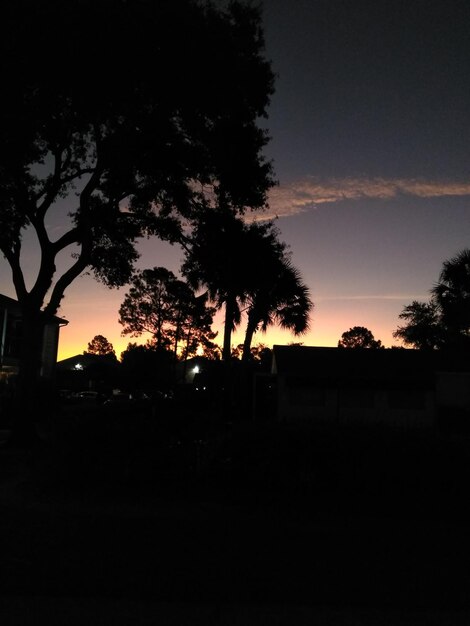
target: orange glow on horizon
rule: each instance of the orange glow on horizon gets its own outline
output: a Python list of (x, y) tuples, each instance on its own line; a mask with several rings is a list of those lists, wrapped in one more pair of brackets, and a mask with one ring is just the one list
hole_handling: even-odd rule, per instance
[[(342, 333), (355, 325), (363, 325), (371, 329), (376, 339), (380, 339), (386, 347), (399, 344), (392, 337), (390, 329), (358, 322), (352, 322), (344, 312), (336, 317), (332, 317), (327, 320), (319, 320), (317, 324), (312, 324), (312, 329), (305, 335), (296, 337), (293, 333), (274, 327), (270, 329), (265, 333), (259, 332), (254, 335), (253, 345), (263, 344), (270, 348), (274, 345), (285, 345), (291, 343), (301, 343), (306, 346), (331, 347), (336, 347)], [(121, 353), (126, 350), (129, 343), (145, 344), (148, 337), (137, 337), (121, 336), (122, 327), (118, 323), (111, 320), (106, 324), (87, 319), (61, 328), (58, 355), (58, 361), (83, 353), (87, 348), (88, 343), (98, 334), (104, 335), (113, 346), (116, 355), (119, 360)], [(244, 337), (244, 327), (242, 323), (241, 328), (233, 333), (231, 342), (233, 347), (243, 343)], [(220, 331), (216, 341), (220, 347), (222, 343), (223, 331), (220, 323), (214, 325), (214, 329)]]
[[(319, 298), (312, 315), (309, 332), (302, 336), (296, 337), (293, 333), (271, 326), (266, 333), (259, 332), (254, 335), (253, 345), (264, 344), (269, 348), (276, 344), (302, 343), (307, 346), (336, 347), (342, 333), (357, 325), (369, 328), (376, 339), (380, 339), (386, 348), (398, 344), (391, 335), (398, 323), (398, 315), (406, 299), (403, 302), (399, 300), (323, 300)], [(71, 287), (58, 315), (68, 320), (69, 324), (61, 329), (58, 352), (58, 361), (85, 352), (89, 342), (97, 335), (103, 335), (112, 344), (118, 359), (129, 343), (146, 344), (147, 336), (138, 337), (122, 336), (123, 327), (118, 320), (120, 306), (122, 302), (124, 290), (110, 290), (97, 283), (89, 277), (81, 279)], [(223, 309), (214, 316), (213, 330), (218, 332), (216, 342), (221, 346), (223, 339)], [(243, 343), (246, 319), (243, 314), (241, 324), (232, 337), (232, 347)]]

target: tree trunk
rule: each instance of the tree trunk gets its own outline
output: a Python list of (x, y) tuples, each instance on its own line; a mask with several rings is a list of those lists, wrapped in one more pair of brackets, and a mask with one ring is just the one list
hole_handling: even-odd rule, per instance
[(222, 357), (222, 361), (229, 362), (231, 358), (231, 338), (235, 315), (236, 307), (236, 302), (234, 298), (228, 297), (225, 304), (225, 312), (224, 333), (223, 346)]
[(248, 314), (248, 320), (245, 335), (243, 347), (242, 362), (249, 362), (251, 355), (251, 347), (253, 336), (256, 331), (258, 325), (256, 320), (254, 316), (251, 311)]
[(50, 411), (53, 403), (43, 396), (43, 391), (40, 378), (44, 329), (44, 320), (39, 313), (28, 311), (23, 311), (19, 370), (16, 385), (11, 435), (9, 440), (11, 444), (21, 446), (28, 446), (38, 440), (36, 424), (43, 411)]

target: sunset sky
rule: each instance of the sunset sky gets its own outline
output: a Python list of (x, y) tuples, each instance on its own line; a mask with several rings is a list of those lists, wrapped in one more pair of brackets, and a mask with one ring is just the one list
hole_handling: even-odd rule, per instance
[[(354, 325), (367, 326), (386, 346), (398, 345), (392, 336), (402, 308), (413, 300), (426, 300), (444, 261), (470, 245), (470, 2), (461, 0), (432, 1), (265, 0), (263, 14), (267, 54), (278, 77), (267, 120), (261, 120), (272, 138), (265, 155), (272, 160), (279, 185), (271, 192), (269, 217), (276, 215), (282, 239), (291, 246), (293, 263), (299, 268), (315, 303), (310, 332), (300, 339), (274, 329), (254, 339), (267, 345), (300, 340), (306, 345), (335, 346), (342, 333)], [(59, 360), (84, 351), (95, 334), (105, 335), (120, 356), (130, 339), (122, 336), (117, 314), (127, 289), (109, 290), (85, 275), (67, 291), (60, 314), (70, 322), (61, 332)], [(156, 240), (142, 242), (140, 268), (163, 265), (177, 273), (182, 257), (181, 250)], [(0, 262), (0, 292), (14, 297), (7, 264)], [(234, 336), (234, 344), (242, 341), (242, 331)], [(221, 315), (216, 325), (222, 340)], [(34, 257), (24, 259), (34, 268)]]

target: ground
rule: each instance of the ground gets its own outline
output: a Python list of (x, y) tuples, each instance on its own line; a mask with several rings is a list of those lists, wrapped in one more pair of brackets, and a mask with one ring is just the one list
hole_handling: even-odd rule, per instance
[(205, 428), (195, 441), (193, 429), (165, 439), (167, 447), (148, 436), (146, 441), (129, 435), (121, 422), (118, 438), (115, 426), (91, 433), (76, 445), (61, 439), (42, 444), (34, 452), (0, 449), (1, 610), (7, 618), (1, 624), (56, 624), (266, 624), (373, 625), (468, 624), (470, 620), (470, 518), (466, 509), (468, 466), (467, 443), (428, 437), (321, 432), (308, 433), (242, 424), (215, 431)]

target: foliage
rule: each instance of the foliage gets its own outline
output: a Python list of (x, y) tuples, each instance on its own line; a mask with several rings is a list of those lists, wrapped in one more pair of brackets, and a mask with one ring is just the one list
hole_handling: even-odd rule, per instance
[[(259, 343), (250, 347), (250, 360), (259, 363), (263, 359), (263, 355), (267, 352), (271, 352), (269, 348), (263, 343)], [(232, 348), (231, 354), (232, 358), (241, 359), (243, 355), (244, 344), (239, 344)]]
[[(259, 9), (245, 2), (220, 3), (179, 0), (170, 2), (95, 0), (50, 1), (39, 5), (25, 0), (6, 0), (1, 9), (3, 33), (0, 44), (4, 98), (0, 120), (0, 249), (11, 269), (15, 291), (23, 313), (24, 337), (20, 376), (21, 388), (31, 390), (39, 372), (43, 322), (56, 314), (67, 287), (87, 270), (110, 288), (125, 285), (138, 258), (138, 238), (155, 235), (175, 242), (181, 234), (182, 222), (199, 209), (204, 188), (236, 210), (264, 206), (268, 189), (273, 185), (272, 167), (262, 154), (269, 137), (261, 124), (273, 92), (274, 76), (265, 55)], [(21, 265), (23, 243), (38, 250), (39, 266), (29, 285)]]
[(216, 343), (210, 343), (206, 343), (202, 348), (202, 356), (207, 359), (211, 361), (221, 361), (222, 350), (220, 346)]
[(135, 343), (129, 343), (125, 351), (121, 353), (121, 370), (122, 378), (121, 387), (131, 390), (141, 390), (150, 392), (157, 389), (166, 390), (170, 388), (174, 381), (174, 373), (175, 357), (173, 352), (163, 348), (157, 349), (155, 346), (148, 343), (145, 345), (139, 345)]
[(211, 347), (216, 335), (211, 329), (215, 309), (206, 306), (206, 295), (197, 296), (187, 283), (178, 279), (171, 271), (161, 266), (135, 273), (131, 287), (119, 311), (119, 322), (124, 326), (122, 334), (138, 337), (145, 333), (152, 335), (151, 343), (158, 349), (171, 349), (176, 357), (180, 350), (183, 361), (196, 354), (199, 347)]
[(206, 288), (210, 299), (218, 308), (225, 307), (225, 317), (223, 359), (229, 360), (231, 348), (231, 333), (241, 321), (242, 310), (247, 311), (248, 321), (245, 343), (245, 359), (249, 359), (252, 337), (259, 328), (264, 331), (275, 322), (299, 335), (307, 330), (309, 313), (312, 307), (308, 289), (303, 283), (297, 269), (292, 266), (287, 250), (287, 245), (279, 240), (279, 232), (272, 221), (247, 223), (229, 211), (223, 211), (205, 208), (192, 223), (192, 233), (186, 244), (186, 257), (181, 270), (195, 288)]
[(441, 312), (442, 326), (446, 329), (447, 343), (469, 345), (470, 337), (470, 249), (464, 249), (450, 259), (444, 261), (438, 282), (432, 290), (432, 294)]
[[(250, 361), (260, 367), (264, 371), (268, 372), (271, 370), (272, 360), (272, 350), (262, 343), (258, 343), (250, 348)], [(243, 350), (242, 355), (243, 357)]]
[(381, 341), (375, 339), (371, 331), (365, 327), (356, 326), (343, 333), (338, 343), (338, 348), (365, 348), (378, 349), (383, 348)]
[(286, 253), (284, 244), (279, 244), (277, 240), (266, 240), (262, 242), (268, 245), (262, 262), (255, 270), (256, 281), (251, 287), (247, 299), (248, 303), (247, 314), (248, 319), (245, 336), (244, 349), (244, 360), (248, 360), (253, 336), (258, 330), (265, 332), (270, 325), (278, 324), (283, 329), (292, 331), (296, 336), (305, 334), (309, 328), (309, 320), (313, 305), (309, 289), (302, 280), (299, 270), (293, 266)]
[(185, 246), (185, 258), (181, 271), (195, 289), (206, 288), (209, 299), (219, 309), (225, 306), (225, 318), (223, 348), (223, 360), (230, 358), (231, 334), (241, 320), (240, 306), (245, 301), (250, 271), (248, 259), (247, 230), (244, 221), (229, 210), (216, 210), (207, 206), (192, 222), (192, 233)]
[(115, 355), (115, 351), (112, 344), (102, 335), (96, 335), (88, 345), (87, 349), (83, 354), (87, 354), (105, 355), (110, 354)]
[(404, 307), (403, 311), (399, 314), (399, 318), (407, 322), (399, 327), (392, 333), (394, 337), (401, 340), (405, 345), (420, 349), (433, 349), (438, 348), (443, 344), (444, 338), (439, 307), (435, 301), (431, 300), (430, 302), (426, 303), (415, 301)]
[(405, 306), (399, 317), (407, 322), (392, 332), (395, 338), (402, 340), (404, 344), (419, 349), (470, 348), (470, 249), (465, 249), (443, 263), (438, 282), (431, 290), (431, 297), (428, 303), (414, 301), (409, 305)]

